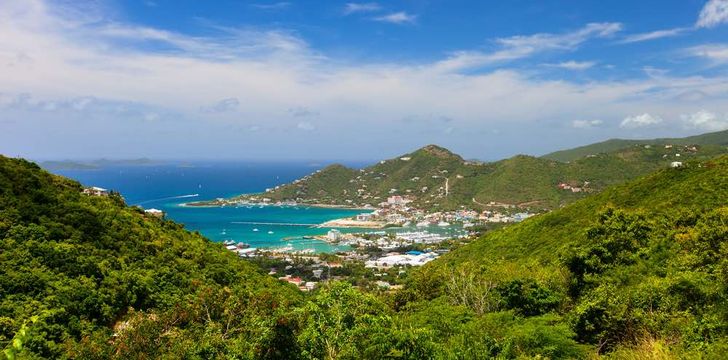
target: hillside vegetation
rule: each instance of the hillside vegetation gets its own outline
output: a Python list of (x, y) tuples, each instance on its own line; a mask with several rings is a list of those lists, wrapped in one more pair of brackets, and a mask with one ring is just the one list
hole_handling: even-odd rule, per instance
[(728, 146), (728, 130), (721, 131), (682, 138), (672, 138), (650, 139), (637, 140), (629, 139), (612, 139), (602, 142), (565, 150), (553, 152), (542, 156), (543, 158), (565, 162), (572, 161), (592, 155), (612, 152), (638, 145), (665, 145), (669, 144), (676, 145), (711, 145)]
[(460, 358), (470, 358), (477, 353), (508, 357), (514, 354), (533, 356), (539, 354), (553, 358), (580, 357), (598, 353), (617, 358), (721, 358), (728, 350), (728, 198), (728, 155), (714, 160), (689, 162), (683, 168), (667, 169), (612, 188), (563, 208), (493, 232), (425, 266), (410, 282), (406, 290), (393, 297), (393, 304), (416, 326), (434, 322), (427, 314), (438, 308), (440, 318), (450, 319), (447, 327), (439, 325), (437, 336), (450, 346), (467, 348)]
[[(586, 156), (567, 163), (549, 159), (521, 155), (490, 163), (469, 162), (441, 147), (430, 145), (416, 151), (359, 170), (347, 168), (341, 165), (332, 165), (294, 182), (271, 189), (262, 194), (245, 195), (233, 200), (266, 198), (272, 201), (294, 201), (304, 203), (357, 206), (376, 205), (392, 195), (400, 195), (412, 198), (414, 206), (426, 209), (450, 210), (465, 207), (478, 209), (493, 205), (506, 204), (535, 209), (554, 209), (609, 187), (669, 166), (671, 162), (710, 158), (728, 152), (728, 147), (721, 145), (695, 145), (686, 138), (679, 142), (691, 145), (633, 145), (614, 151)], [(700, 139), (720, 142), (721, 134), (707, 134)], [(578, 188), (579, 192), (558, 188), (561, 183)]]
[(77, 182), (49, 174), (30, 162), (0, 156), (0, 335), (0, 359), (379, 359), (387, 358), (419, 359), (445, 356), (427, 328), (409, 326), (379, 297), (359, 291), (347, 283), (329, 283), (307, 297), (296, 288), (264, 274), (255, 266), (196, 233), (190, 233), (178, 224), (145, 214), (138, 208), (127, 207), (118, 193), (105, 197), (86, 196)]
[(246, 261), (173, 222), (146, 215), (138, 209), (125, 206), (119, 194), (102, 197), (82, 196), (80, 184), (48, 173), (28, 161), (0, 157), (0, 346), (6, 359), (44, 358), (125, 359), (133, 358), (340, 359), (387, 359), (587, 358), (597, 354), (615, 358), (720, 358), (728, 349), (728, 203), (728, 155), (714, 160), (688, 162), (682, 168), (666, 169), (610, 189), (566, 207), (493, 232), (411, 273), (405, 290), (367, 294), (347, 283), (330, 282), (308, 295), (265, 275)]
[[(181, 225), (149, 216), (135, 208), (126, 207), (118, 193), (107, 197), (92, 197), (81, 194), (81, 186), (76, 182), (49, 174), (31, 162), (0, 157), (0, 311), (0, 347), (5, 348), (14, 337), (25, 356), (45, 358), (77, 357), (82, 358), (132, 358), (142, 356), (151, 358), (165, 354), (201, 356), (215, 354), (245, 357), (275, 357), (291, 350), (280, 344), (291, 332), (278, 322), (287, 307), (301, 299), (298, 292), (261, 273), (258, 269), (196, 233), (187, 232)], [(6, 355), (13, 353), (13, 346), (6, 348)]]

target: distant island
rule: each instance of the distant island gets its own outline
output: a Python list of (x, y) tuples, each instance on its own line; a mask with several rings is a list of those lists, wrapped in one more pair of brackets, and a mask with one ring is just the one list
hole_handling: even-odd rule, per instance
[(140, 158), (136, 159), (116, 159), (112, 160), (108, 159), (100, 159), (84, 161), (80, 160), (51, 160), (40, 162), (41, 167), (51, 170), (91, 170), (100, 168), (106, 166), (128, 166), (151, 165), (157, 164), (160, 162), (145, 158)]

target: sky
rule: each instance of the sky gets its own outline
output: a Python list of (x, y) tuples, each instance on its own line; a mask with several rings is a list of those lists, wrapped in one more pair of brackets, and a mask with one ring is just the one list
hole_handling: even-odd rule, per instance
[(491, 1), (425, 0), (362, 2), (330, 1), (56, 0), (0, 0), (0, 154), (37, 159), (123, 158), (147, 157), (160, 159), (369, 160), (394, 157), (433, 142), (470, 159), (495, 160), (519, 154), (535, 155), (612, 138), (678, 137), (728, 129), (728, 0), (634, 0)]

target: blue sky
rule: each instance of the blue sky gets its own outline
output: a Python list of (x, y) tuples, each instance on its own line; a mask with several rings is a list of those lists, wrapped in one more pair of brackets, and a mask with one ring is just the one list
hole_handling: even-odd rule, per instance
[(82, 158), (109, 157), (364, 160), (395, 156), (430, 143), (441, 144), (468, 158), (497, 159), (524, 152), (533, 155), (610, 138), (683, 136), (728, 128), (728, 0), (596, 1), (318, 1), (193, 1), (189, 0), (89, 1), (6, 0), (0, 10), (0, 154), (33, 158)]

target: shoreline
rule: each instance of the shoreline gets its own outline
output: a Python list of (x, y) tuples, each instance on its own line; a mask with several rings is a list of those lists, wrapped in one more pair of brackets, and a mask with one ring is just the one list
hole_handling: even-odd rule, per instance
[(330, 220), (316, 226), (318, 228), (351, 228), (374, 229), (382, 229), (386, 227), (386, 223), (371, 221), (361, 221), (349, 218), (341, 218), (337, 219)]
[(199, 208), (237, 207), (244, 206), (249, 206), (258, 207), (263, 206), (286, 207), (296, 207), (303, 208), (308, 207), (321, 208), (334, 209), (351, 210), (372, 211), (376, 210), (376, 208), (370, 207), (361, 207), (344, 205), (324, 204), (318, 204), (298, 203), (294, 204), (274, 203), (256, 203), (252, 202), (248, 203), (238, 203), (234, 202), (226, 203), (206, 203), (203, 201), (198, 202), (193, 202), (176, 204), (180, 207)]

